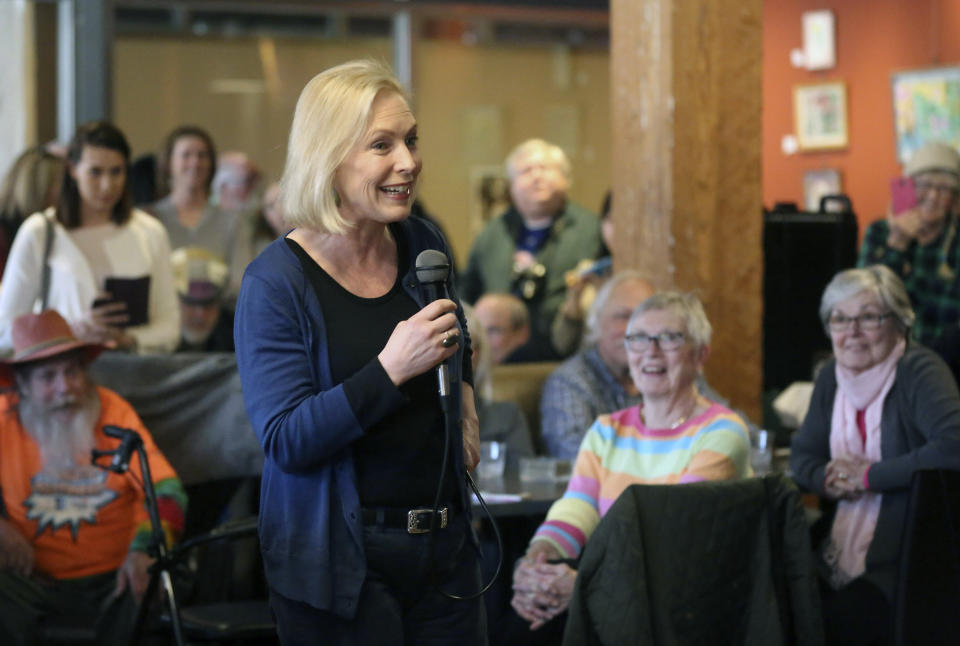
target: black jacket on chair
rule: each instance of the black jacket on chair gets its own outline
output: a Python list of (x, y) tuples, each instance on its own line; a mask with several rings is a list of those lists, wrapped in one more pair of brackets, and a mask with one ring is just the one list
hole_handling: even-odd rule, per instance
[(564, 646), (641, 644), (662, 646), (725, 645), (737, 646), (818, 645), (824, 643), (818, 593), (806, 522), (797, 489), (783, 476), (769, 476), (763, 479), (672, 485), (634, 485), (625, 490), (599, 524), (583, 551), (563, 642)]

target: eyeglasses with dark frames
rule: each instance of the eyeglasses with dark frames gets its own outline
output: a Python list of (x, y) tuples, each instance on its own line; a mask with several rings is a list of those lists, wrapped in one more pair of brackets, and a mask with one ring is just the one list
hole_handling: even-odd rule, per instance
[(894, 316), (889, 312), (883, 313), (867, 312), (856, 316), (851, 317), (838, 313), (833, 313), (828, 320), (828, 326), (831, 332), (843, 332), (850, 329), (855, 322), (860, 330), (871, 331), (879, 329), (887, 318)]
[(666, 351), (679, 349), (686, 341), (684, 332), (674, 331), (665, 331), (655, 335), (649, 335), (643, 332), (638, 332), (625, 335), (625, 341), (626, 347), (633, 352), (642, 352), (646, 350), (650, 347), (651, 343), (655, 342), (660, 349)]

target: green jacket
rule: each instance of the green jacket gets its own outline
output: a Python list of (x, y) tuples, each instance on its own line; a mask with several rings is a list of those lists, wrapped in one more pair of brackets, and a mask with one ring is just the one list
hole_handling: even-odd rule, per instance
[[(596, 216), (578, 205), (568, 202), (557, 217), (547, 241), (536, 256), (537, 262), (543, 265), (546, 271), (543, 281), (533, 298), (526, 299), (531, 321), (531, 352), (525, 353), (530, 360), (558, 358), (549, 341), (551, 324), (565, 298), (566, 286), (564, 274), (575, 267), (580, 260), (599, 258), (603, 251), (599, 220)], [(462, 275), (459, 289), (463, 299), (473, 304), (484, 293), (512, 293), (520, 295), (514, 282), (513, 259), (517, 239), (523, 223), (522, 217), (514, 207), (486, 225), (471, 247), (466, 271)]]

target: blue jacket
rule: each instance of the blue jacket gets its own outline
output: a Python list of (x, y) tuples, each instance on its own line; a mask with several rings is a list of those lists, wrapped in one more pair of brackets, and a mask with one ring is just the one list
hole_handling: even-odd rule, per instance
[[(269, 585), (282, 595), (347, 618), (353, 618), (366, 572), (361, 515), (351, 445), (365, 433), (340, 384), (332, 383), (323, 308), (297, 257), (283, 237), (270, 244), (246, 269), (237, 303), (235, 325), (236, 353), (247, 412), (265, 455), (259, 518), (259, 534)], [(415, 258), (423, 249), (438, 249), (447, 253), (445, 241), (434, 227), (414, 217), (390, 227), (395, 236), (406, 236), (410, 264), (402, 279), (402, 287), (421, 307), (425, 304), (415, 276)], [(460, 483), (463, 509), (470, 510), (462, 451), (462, 437), (457, 433), (452, 442), (453, 464)], [(382, 419), (405, 403), (404, 395), (386, 378), (377, 418)], [(448, 362), (453, 385), (460, 383), (463, 357), (470, 347), (462, 311), (458, 309), (462, 340), (459, 351)], [(453, 387), (454, 406), (459, 422), (461, 388)], [(362, 370), (384, 371), (375, 360)], [(449, 284), (450, 297), (458, 302), (454, 288)]]

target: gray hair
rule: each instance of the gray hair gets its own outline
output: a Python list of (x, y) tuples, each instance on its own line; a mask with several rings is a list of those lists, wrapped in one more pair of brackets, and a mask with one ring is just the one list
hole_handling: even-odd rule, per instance
[(679, 315), (684, 322), (686, 333), (694, 344), (699, 348), (709, 345), (712, 333), (712, 328), (701, 302), (694, 293), (684, 293), (676, 291), (664, 291), (653, 295), (641, 303), (632, 313), (628, 326), (629, 332), (637, 318), (650, 311), (669, 311)]
[(883, 265), (872, 265), (864, 268), (850, 269), (838, 272), (824, 290), (820, 305), (819, 314), (825, 329), (829, 336), (828, 321), (835, 307), (840, 303), (865, 291), (869, 291), (877, 295), (885, 307), (892, 312), (899, 330), (905, 333), (911, 329), (915, 321), (915, 315), (903, 282), (891, 269)]
[(516, 165), (523, 159), (537, 151), (544, 151), (546, 157), (558, 166), (569, 182), (571, 178), (571, 165), (567, 156), (563, 149), (542, 139), (533, 138), (525, 141), (513, 149), (508, 156), (505, 163), (507, 175), (511, 182), (516, 178)]
[(502, 305), (507, 311), (509, 323), (514, 330), (530, 326), (530, 316), (527, 307), (522, 300), (512, 294), (504, 292), (489, 292), (479, 298), (474, 304), (475, 308), (480, 306), (481, 302), (492, 304)]
[(645, 277), (637, 270), (625, 270), (614, 274), (598, 290), (586, 316), (583, 343), (583, 347), (588, 347), (596, 344), (600, 337), (599, 323), (601, 314), (615, 289), (620, 285), (626, 282), (636, 281), (649, 284)]

